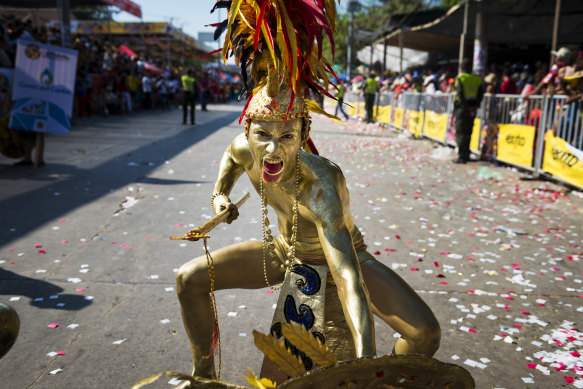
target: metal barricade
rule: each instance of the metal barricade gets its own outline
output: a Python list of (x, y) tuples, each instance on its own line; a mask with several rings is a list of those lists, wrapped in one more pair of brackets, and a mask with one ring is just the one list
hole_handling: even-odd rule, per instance
[(424, 119), (422, 136), (437, 141), (443, 144), (447, 143), (447, 136), (453, 101), (453, 94), (436, 93), (434, 94), (424, 94)]

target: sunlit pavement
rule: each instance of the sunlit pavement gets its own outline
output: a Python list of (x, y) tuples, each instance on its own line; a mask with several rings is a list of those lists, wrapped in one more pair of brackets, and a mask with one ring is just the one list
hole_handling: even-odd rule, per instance
[[(243, 127), (236, 124), (242, 105), (211, 106), (209, 112), (197, 112), (197, 126), (181, 126), (181, 110), (79, 120), (70, 136), (48, 136), (45, 159), (48, 164), (34, 173), (30, 167), (12, 167), (13, 160), (0, 158), (0, 267), (0, 301), (14, 306), (21, 318), (21, 333), (14, 347), (0, 362), (4, 387), (16, 388), (125, 388), (153, 374), (168, 370), (190, 373), (190, 350), (181, 320), (174, 285), (175, 269), (188, 260), (203, 253), (202, 243), (169, 241), (168, 236), (181, 234), (211, 218), (210, 198), (222, 152)], [(521, 180), (525, 173), (480, 161), (462, 165), (452, 165), (453, 150), (383, 128), (354, 121), (343, 125), (314, 117), (312, 135), (320, 154), (340, 164), (349, 186), (353, 213), (372, 254), (411, 284), (433, 309), (442, 326), (442, 344), (435, 358), (468, 368), (479, 388), (558, 387), (581, 387), (583, 334), (577, 330), (583, 309), (583, 276), (579, 262), (583, 257), (583, 194), (548, 181)], [(243, 385), (247, 366), (259, 373), (263, 355), (253, 346), (251, 329), (267, 332), (278, 295), (265, 288), (261, 290), (234, 290), (217, 292), (222, 345), (222, 379)], [(241, 209), (239, 220), (211, 232), (210, 249), (261, 236), (259, 198), (255, 192)], [(377, 353), (389, 353), (395, 343), (395, 333), (382, 322), (376, 319)], [(232, 198), (253, 188), (244, 176), (234, 189)], [(173, 387), (164, 378), (156, 387)]]

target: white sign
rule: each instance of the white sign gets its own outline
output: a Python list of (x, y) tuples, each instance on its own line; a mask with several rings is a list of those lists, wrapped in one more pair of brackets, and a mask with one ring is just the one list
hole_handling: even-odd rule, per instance
[(38, 43), (33, 41), (19, 40), (17, 46), (12, 98), (14, 103), (12, 108), (9, 127), (13, 129), (62, 134), (68, 134), (70, 130), (70, 122), (75, 86), (75, 79), (77, 60), (77, 51)]

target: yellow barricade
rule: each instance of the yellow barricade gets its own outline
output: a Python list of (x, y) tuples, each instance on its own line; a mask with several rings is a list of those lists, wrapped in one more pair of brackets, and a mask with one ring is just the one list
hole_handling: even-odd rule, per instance
[(344, 105), (344, 109), (346, 113), (350, 116), (352, 116), (356, 115), (357, 111), (358, 103), (354, 102), (348, 102), (349, 105)]
[(423, 134), (436, 140), (441, 141), (445, 141), (447, 129), (448, 119), (448, 114), (439, 114), (432, 111), (425, 111), (425, 124), (423, 130)]
[(358, 104), (358, 116), (362, 118), (365, 118), (366, 114), (365, 107), (365, 103), (363, 102), (359, 103)]
[(577, 186), (583, 189), (583, 151), (577, 149), (569, 144), (564, 140), (553, 135), (552, 131), (548, 131), (545, 135), (545, 145), (542, 169), (547, 172), (567, 182)]
[(497, 146), (497, 159), (501, 161), (517, 165), (532, 167), (533, 155), (533, 150), (535, 134), (535, 130), (534, 126), (521, 125), (515, 124), (499, 124), (499, 132)]
[(423, 124), (423, 112), (417, 111), (408, 111), (409, 119), (407, 128), (410, 132), (414, 134), (414, 136), (418, 138), (421, 134), (421, 132)]
[(475, 117), (474, 122), (470, 143), (470, 150), (477, 151), (481, 150), (480, 149), (479, 140), (480, 142), (481, 121), (481, 119)]
[(390, 123), (392, 108), (391, 106), (379, 106), (378, 113), (376, 117), (377, 121), (385, 124), (389, 124)]
[(394, 116), (393, 125), (396, 127), (401, 128), (403, 124), (403, 110), (404, 112), (403, 108), (398, 108), (398, 107), (394, 109)]

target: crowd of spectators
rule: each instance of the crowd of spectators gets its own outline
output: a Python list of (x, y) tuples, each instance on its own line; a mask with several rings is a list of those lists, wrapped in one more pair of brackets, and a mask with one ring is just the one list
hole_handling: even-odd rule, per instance
[[(180, 78), (187, 69), (180, 66), (168, 66), (165, 58), (154, 58), (143, 55), (130, 56), (109, 40), (106, 36), (73, 34), (70, 47), (78, 51), (78, 60), (75, 84), (75, 93), (73, 119), (97, 115), (104, 116), (131, 113), (146, 110), (167, 110), (182, 106), (182, 87)], [(61, 46), (61, 36), (58, 26), (35, 26), (31, 20), (25, 20), (9, 15), (2, 15), (0, 19), (0, 67), (14, 67), (16, 51), (16, 43), (19, 38), (57, 46)], [(238, 84), (219, 79), (214, 72), (199, 71), (195, 74), (200, 86), (198, 93), (209, 102), (225, 102), (236, 97), (239, 90)]]
[[(566, 48), (562, 48), (555, 53), (556, 61), (551, 67), (546, 63), (542, 62), (530, 63), (495, 63), (491, 64), (483, 79), (486, 93), (495, 94), (518, 94), (524, 97), (534, 94), (555, 95), (569, 95), (572, 99), (581, 98), (582, 83), (577, 82), (583, 73), (583, 50), (574, 52)], [(451, 65), (446, 67), (437, 68), (433, 67), (416, 69), (399, 74), (398, 72), (387, 71), (381, 77), (377, 77), (381, 92), (394, 92), (398, 94), (406, 91), (430, 93), (453, 93), (455, 89), (454, 82), (457, 71), (457, 66)], [(361, 93), (366, 79), (366, 73), (352, 77), (349, 87), (353, 92)]]

